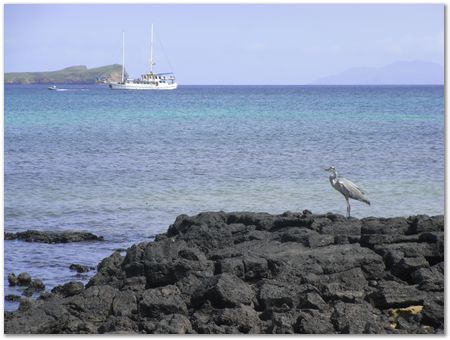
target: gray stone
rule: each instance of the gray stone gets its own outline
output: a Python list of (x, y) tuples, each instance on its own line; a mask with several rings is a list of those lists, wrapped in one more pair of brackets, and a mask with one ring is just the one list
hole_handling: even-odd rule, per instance
[(374, 302), (375, 306), (383, 309), (397, 307), (407, 307), (413, 305), (422, 305), (425, 298), (425, 294), (414, 286), (410, 286), (392, 281), (384, 281), (386, 282), (381, 282), (377, 288), (377, 291), (370, 295), (370, 299)]
[(27, 286), (31, 283), (32, 279), (30, 275), (26, 272), (23, 272), (19, 274), (17, 278), (17, 285), (22, 286)]
[(80, 293), (84, 290), (84, 286), (82, 282), (76, 281), (71, 281), (61, 286), (57, 286), (52, 289), (52, 293), (62, 295), (60, 296), (67, 297), (75, 295), (76, 295)]
[(30, 230), (26, 230), (28, 231), (13, 233), (5, 233), (5, 240), (21, 240), (27, 242), (55, 243), (68, 243), (73, 242), (96, 241), (103, 241), (103, 237), (87, 232), (73, 232), (69, 231), (59, 232), (44, 231)]
[(224, 274), (217, 275), (215, 283), (207, 293), (208, 297), (212, 305), (218, 308), (232, 307), (236, 307), (242, 304), (249, 305), (252, 303), (255, 297), (253, 292), (249, 286), (237, 277), (226, 273)]
[(159, 317), (166, 314), (187, 314), (187, 307), (180, 294), (179, 290), (176, 286), (168, 285), (168, 286), (150, 289), (148, 289), (143, 292), (142, 299), (139, 304), (140, 311), (146, 316), (155, 317)]
[(385, 332), (379, 324), (379, 316), (370, 304), (364, 302), (360, 304), (353, 304), (345, 303), (338, 301), (334, 308), (334, 312), (332, 316), (332, 320), (338, 333), (351, 334), (380, 334)]
[(333, 325), (330, 320), (330, 317), (325, 314), (320, 313), (314, 310), (309, 310), (307, 311), (302, 311), (299, 316), (296, 324), (295, 331), (296, 333), (313, 334), (331, 334), (335, 332)]
[(8, 278), (9, 286), (16, 286), (18, 283), (18, 279), (14, 273), (12, 273), (8, 275)]

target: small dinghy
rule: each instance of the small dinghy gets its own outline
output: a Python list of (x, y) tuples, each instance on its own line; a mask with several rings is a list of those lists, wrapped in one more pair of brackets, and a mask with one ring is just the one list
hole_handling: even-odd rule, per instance
[(55, 85), (48, 87), (48, 90), (57, 90), (57, 89), (56, 85)]

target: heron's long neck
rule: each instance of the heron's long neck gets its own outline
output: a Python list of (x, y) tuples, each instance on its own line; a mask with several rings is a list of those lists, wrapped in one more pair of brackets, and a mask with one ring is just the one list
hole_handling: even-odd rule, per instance
[(332, 184), (336, 179), (337, 177), (337, 172), (334, 172), (334, 171), (330, 174), (329, 179)]

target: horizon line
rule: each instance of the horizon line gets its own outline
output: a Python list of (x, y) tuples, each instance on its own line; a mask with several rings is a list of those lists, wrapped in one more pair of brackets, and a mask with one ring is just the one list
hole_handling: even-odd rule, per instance
[[(446, 83), (408, 83), (386, 84), (376, 84), (364, 83), (360, 84), (354, 83), (356, 84), (178, 84), (178, 86), (262, 86), (266, 87), (275, 86), (306, 86), (310, 87), (331, 86), (444, 86)], [(77, 85), (96, 85), (103, 86), (107, 84), (100, 84), (88, 82), (86, 83), (55, 82), (41, 83), (10, 83), (4, 82), (4, 85), (12, 85), (16, 86), (31, 85), (43, 85), (54, 84)]]

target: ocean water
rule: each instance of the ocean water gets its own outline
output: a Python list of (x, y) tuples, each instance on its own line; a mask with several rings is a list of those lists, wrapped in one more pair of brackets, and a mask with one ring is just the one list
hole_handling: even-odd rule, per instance
[[(42, 278), (48, 289), (70, 280), (87, 281), (90, 275), (79, 277), (67, 267), (72, 263), (94, 265), (117, 249), (128, 247), (134, 243), (152, 239), (153, 235), (164, 232), (180, 213), (195, 214), (202, 211), (262, 211), (278, 213), (308, 209), (315, 213), (334, 212), (346, 214), (345, 199), (330, 186), (325, 168), (333, 164), (342, 175), (362, 187), (372, 203), (370, 207), (358, 202), (352, 201), (352, 215), (357, 217), (374, 216), (406, 216), (414, 214), (444, 214), (444, 87), (437, 86), (182, 86), (175, 91), (162, 92), (114, 91), (99, 85), (60, 85), (68, 91), (49, 91), (42, 85), (5, 86), (4, 147), (5, 181), (5, 231), (14, 232), (30, 229), (47, 230), (82, 230), (105, 236), (105, 242), (48, 245), (5, 240), (4, 273), (28, 271), (33, 277)], [(20, 293), (18, 289), (9, 288), (5, 279), (5, 294)], [(17, 304), (5, 303), (5, 309), (17, 309)]]

